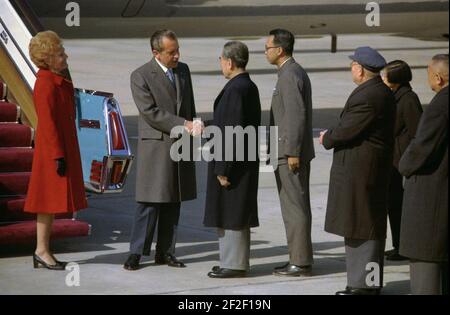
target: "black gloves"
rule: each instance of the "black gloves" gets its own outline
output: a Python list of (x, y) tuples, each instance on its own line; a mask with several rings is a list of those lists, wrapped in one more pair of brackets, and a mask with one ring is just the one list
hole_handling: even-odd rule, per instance
[(59, 176), (64, 176), (66, 171), (66, 163), (64, 158), (60, 158), (56, 160), (56, 171)]

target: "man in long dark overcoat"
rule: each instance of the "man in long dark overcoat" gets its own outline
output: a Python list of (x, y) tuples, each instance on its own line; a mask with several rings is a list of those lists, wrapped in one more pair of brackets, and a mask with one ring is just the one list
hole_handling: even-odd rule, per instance
[(339, 124), (335, 127), (321, 134), (320, 141), (326, 149), (334, 149), (331, 171), (325, 226), (325, 231), (345, 237), (345, 243), (347, 274), (347, 288), (335, 294), (344, 295), (379, 294), (382, 285), (383, 263), (387, 223), (387, 196), (388, 182), (392, 161), (393, 133), (395, 118), (395, 100), (392, 93), (379, 76), (379, 72), (386, 64), (385, 59), (376, 51), (369, 47), (359, 47), (351, 57), (351, 68), (353, 80), (358, 86), (351, 94), (341, 114)]
[[(249, 75), (245, 70), (249, 55), (247, 46), (241, 42), (233, 41), (225, 44), (220, 60), (222, 71), (228, 82), (215, 100), (213, 121), (206, 124), (221, 130), (221, 135), (213, 135), (222, 139), (222, 154), (217, 153), (219, 148), (213, 147), (214, 159), (209, 162), (208, 171), (206, 202), (204, 222), (205, 226), (218, 228), (220, 258), (220, 266), (214, 266), (207, 276), (213, 278), (228, 278), (245, 276), (249, 268), (250, 244), (250, 229), (259, 225), (258, 219), (257, 198), (259, 172), (258, 145), (257, 138), (261, 115), (261, 109), (258, 88), (251, 80)], [(236, 130), (236, 137), (225, 130), (232, 128)], [(237, 130), (248, 130), (248, 136)]]
[(410, 258), (411, 294), (448, 294), (448, 133), (448, 119), (449, 101), (448, 97), (449, 67), (449, 59), (448, 55), (437, 55), (433, 58), (428, 67), (428, 80), (431, 88), (437, 93), (423, 114), (415, 137), (411, 142), (400, 160), (399, 167), (400, 173), (406, 177), (400, 234), (400, 254)]

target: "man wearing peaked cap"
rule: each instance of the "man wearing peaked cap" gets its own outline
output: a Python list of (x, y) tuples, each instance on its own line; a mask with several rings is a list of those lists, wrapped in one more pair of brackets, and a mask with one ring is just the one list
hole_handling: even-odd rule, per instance
[(386, 61), (382, 55), (378, 53), (379, 52), (374, 49), (370, 47), (366, 46), (364, 47), (360, 47), (356, 49), (354, 55), (349, 56), (350, 59), (356, 62), (366, 69), (372, 72), (378, 73), (380, 70), (386, 66)]
[(321, 132), (320, 143), (327, 149), (334, 149), (330, 180), (325, 227), (325, 231), (344, 237), (345, 243), (347, 274), (347, 289), (335, 293), (339, 295), (378, 295), (383, 284), (383, 261), (387, 222), (387, 194), (389, 174), (392, 162), (393, 132), (395, 117), (395, 100), (391, 91), (382, 81), (379, 72), (386, 64), (385, 59), (375, 50), (369, 47), (359, 47), (351, 57), (350, 55), (352, 79), (358, 86), (351, 94), (340, 116), (340, 121), (334, 128)]

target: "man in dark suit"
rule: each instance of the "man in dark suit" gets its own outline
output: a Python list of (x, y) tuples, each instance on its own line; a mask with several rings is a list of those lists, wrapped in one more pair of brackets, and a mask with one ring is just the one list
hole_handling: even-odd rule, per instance
[(448, 97), (449, 69), (449, 55), (435, 55), (428, 67), (428, 79), (430, 87), (437, 93), (422, 116), (415, 136), (401, 158), (399, 164), (399, 170), (406, 178), (400, 234), (400, 254), (410, 258), (411, 294), (448, 294), (448, 139), (448, 119), (449, 101)]
[[(225, 44), (220, 60), (221, 69), (225, 77), (229, 80), (214, 102), (214, 120), (208, 124), (220, 128), (223, 138), (222, 142), (223, 146), (221, 159), (209, 161), (204, 225), (218, 228), (220, 257), (220, 266), (214, 266), (207, 276), (214, 278), (244, 277), (249, 268), (250, 248), (250, 228), (259, 226), (258, 217), (257, 200), (259, 169), (259, 162), (257, 156), (259, 148), (257, 139), (261, 116), (261, 109), (258, 88), (251, 80), (249, 75), (245, 70), (249, 57), (248, 48), (244, 43), (237, 41), (232, 41)], [(226, 128), (233, 128), (236, 133), (236, 140), (228, 141), (227, 137), (234, 137), (231, 133), (227, 134)], [(239, 137), (244, 145), (239, 147)], [(238, 132), (244, 129), (248, 134)], [(232, 159), (226, 159), (227, 153)], [(238, 160), (239, 155), (244, 158)]]
[(379, 72), (386, 64), (385, 59), (376, 51), (369, 47), (359, 47), (351, 57), (351, 69), (353, 80), (358, 86), (351, 94), (342, 112), (337, 126), (327, 131), (321, 132), (320, 142), (327, 149), (334, 149), (330, 180), (325, 227), (325, 231), (345, 237), (345, 243), (347, 274), (347, 289), (335, 293), (339, 295), (350, 295), (379, 294), (382, 284), (383, 260), (387, 223), (387, 195), (388, 183), (392, 162), (393, 132), (395, 117), (395, 100), (392, 93), (379, 76)]
[(265, 51), (266, 57), (269, 63), (278, 66), (278, 80), (273, 92), (270, 116), (270, 125), (278, 127), (278, 167), (275, 171), (275, 175), (281, 204), (281, 210), (286, 231), (289, 256), (289, 260), (285, 265), (275, 268), (274, 274), (281, 276), (306, 276), (310, 275), (313, 262), (313, 256), (311, 236), (311, 225), (312, 221), (309, 190), (310, 162), (315, 156), (314, 152), (312, 130), (312, 102), (311, 85), (307, 72), (293, 59), (294, 37), (288, 30), (276, 29), (270, 32), (266, 42)]
[(139, 111), (138, 125), (139, 132), (137, 159), (136, 199), (138, 203), (131, 236), (130, 247), (130, 254), (124, 265), (125, 270), (138, 270), (141, 255), (150, 255), (151, 244), (157, 223), (158, 233), (155, 258), (156, 264), (167, 264), (173, 267), (184, 267), (185, 265), (174, 256), (177, 228), (180, 212), (180, 202), (196, 198), (195, 166), (193, 161), (173, 161), (170, 155), (170, 148), (177, 139), (170, 138), (171, 130), (175, 127), (184, 125), (187, 131), (191, 133), (194, 127), (192, 120), (196, 116), (190, 72), (187, 65), (178, 61), (180, 56), (178, 41), (175, 33), (169, 30), (160, 30), (153, 34), (150, 41), (153, 56), (152, 60), (135, 70), (131, 75), (131, 88), (134, 101)]

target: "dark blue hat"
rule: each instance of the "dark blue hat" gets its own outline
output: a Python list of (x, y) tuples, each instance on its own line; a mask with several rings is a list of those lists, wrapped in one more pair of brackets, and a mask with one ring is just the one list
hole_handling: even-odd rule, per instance
[(349, 58), (355, 61), (368, 70), (374, 72), (378, 72), (386, 66), (386, 61), (382, 55), (378, 53), (379, 52), (374, 49), (370, 47), (366, 46), (364, 47), (360, 47), (356, 49), (354, 55), (349, 56)]

